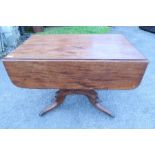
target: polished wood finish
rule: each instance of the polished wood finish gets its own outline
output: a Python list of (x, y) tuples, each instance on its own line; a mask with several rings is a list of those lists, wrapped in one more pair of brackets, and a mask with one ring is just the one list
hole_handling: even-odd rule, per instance
[(56, 88), (60, 89), (56, 94), (56, 99), (53, 104), (50, 105), (46, 108), (40, 113), (41, 116), (52, 110), (62, 103), (67, 95), (72, 94), (81, 94), (86, 95), (91, 103), (97, 108), (108, 115), (112, 116), (112, 114), (99, 103), (97, 93), (92, 89), (130, 89), (134, 88), (139, 85), (141, 81), (148, 63), (147, 59), (136, 50), (127, 40), (124, 36), (116, 34), (108, 34), (106, 35), (48, 35), (44, 36), (34, 35), (29, 39), (22, 45), (3, 59), (3, 61), (9, 76), (12, 81), (16, 86), (30, 88)]
[(11, 79), (14, 84), (20, 87), (33, 88), (48, 88), (71, 89), (129, 89), (134, 88), (139, 85), (145, 71), (146, 67), (148, 63), (145, 57), (142, 55), (126, 40), (124, 36), (116, 34), (107, 34), (105, 35), (44, 35), (46, 36), (34, 35), (29, 39), (22, 45), (13, 52), (6, 57), (3, 61), (7, 71)]
[(144, 56), (139, 53), (128, 41), (123, 35), (117, 34), (94, 35), (92, 35), (92, 34), (90, 35), (34, 35), (26, 41), (13, 52), (8, 55), (5, 59), (13, 60), (17, 59), (18, 60), (24, 59), (29, 60), (35, 59), (36, 60), (70, 60), (76, 59), (77, 60), (85, 60), (89, 59), (94, 60), (119, 60), (135, 60), (140, 59), (145, 60)]
[(67, 95), (76, 94), (85, 95), (87, 98), (88, 96), (88, 98), (90, 102), (91, 103), (98, 109), (103, 112), (112, 117), (114, 117), (111, 112), (104, 107), (102, 107), (104, 106), (100, 104), (98, 94), (93, 90), (86, 90), (72, 89), (74, 90), (66, 89), (62, 89), (64, 90), (59, 90), (56, 92), (55, 101), (44, 109), (44, 110), (41, 111), (39, 115), (42, 116), (49, 112), (60, 105), (61, 104), (62, 104), (65, 99)]
[(11, 79), (14, 84), (20, 87), (33, 88), (48, 88), (71, 89), (129, 89), (134, 88), (139, 85), (144, 73), (147, 63), (146, 61), (114, 61), (110, 60), (108, 61), (102, 60), (98, 60), (90, 61), (92, 60), (70, 61), (49, 61), (45, 60), (33, 61), (25, 61), (5, 61), (4, 63), (9, 75)]

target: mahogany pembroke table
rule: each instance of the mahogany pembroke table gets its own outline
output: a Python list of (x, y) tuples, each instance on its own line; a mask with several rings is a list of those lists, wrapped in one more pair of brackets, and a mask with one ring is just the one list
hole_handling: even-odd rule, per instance
[(109, 111), (99, 103), (99, 99), (95, 89), (131, 89), (137, 87), (141, 81), (148, 63), (147, 59), (137, 51), (134, 47), (123, 35), (117, 34), (93, 35), (85, 35), (33, 35), (13, 52), (7, 55), (3, 60), (5, 67), (10, 78), (13, 83), (17, 86), (27, 88), (35, 88), (44, 89), (46, 88), (59, 89), (56, 94), (55, 102), (50, 105), (46, 108), (40, 113), (41, 116), (45, 114), (53, 109), (62, 103), (67, 95), (72, 94), (82, 94), (88, 97), (89, 101), (97, 108), (107, 114), (113, 116), (111, 112)]

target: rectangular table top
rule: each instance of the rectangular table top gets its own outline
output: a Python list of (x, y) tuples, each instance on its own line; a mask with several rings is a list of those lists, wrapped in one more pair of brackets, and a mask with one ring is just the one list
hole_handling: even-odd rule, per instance
[(130, 43), (128, 41), (123, 35), (117, 34), (107, 34), (91, 35), (87, 34), (77, 35), (73, 34), (75, 35), (33, 35), (13, 52), (6, 56), (5, 59), (14, 60), (14, 59), (21, 60), (19, 59), (32, 60), (36, 59), (51, 60), (70, 60), (74, 59), (79, 60), (101, 60), (105, 59), (110, 60), (138, 60), (142, 59), (143, 60), (145, 59), (143, 55), (138, 52), (134, 46)]
[(148, 63), (147, 59), (135, 49), (135, 48), (124, 36), (117, 34), (94, 35), (34, 35), (26, 41), (13, 52), (7, 55), (3, 60), (7, 71), (10, 78), (15, 85), (20, 87), (29, 88), (46, 88), (69, 89), (129, 89), (134, 88), (139, 85), (141, 81)]

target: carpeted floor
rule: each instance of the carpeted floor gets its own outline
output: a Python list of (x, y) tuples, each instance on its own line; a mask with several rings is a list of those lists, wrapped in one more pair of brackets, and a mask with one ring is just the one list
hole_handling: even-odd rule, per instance
[(149, 59), (150, 63), (147, 69), (144, 77), (140, 86), (135, 89), (131, 90), (102, 90), (98, 91), (100, 97), (103, 101), (104, 105), (115, 114), (115, 118), (111, 118), (97, 110), (89, 103), (86, 97), (82, 96), (75, 95), (67, 97), (67, 100), (59, 107), (52, 112), (48, 114), (43, 117), (39, 117), (38, 114), (42, 108), (43, 108), (51, 102), (51, 97), (53, 99), (55, 90), (47, 90), (27, 89), (19, 88), (15, 86), (11, 83), (3, 66), (2, 62), (0, 62), (0, 128), (155, 128), (155, 35), (144, 31), (137, 28), (139, 27), (113, 27), (111, 33), (121, 33), (125, 35), (135, 46), (142, 53)]

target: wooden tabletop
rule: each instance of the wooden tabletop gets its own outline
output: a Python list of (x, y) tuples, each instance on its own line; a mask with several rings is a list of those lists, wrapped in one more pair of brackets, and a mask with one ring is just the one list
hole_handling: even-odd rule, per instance
[(70, 60), (74, 59), (79, 60), (98, 60), (102, 59), (115, 60), (126, 60), (124, 59), (131, 60), (129, 59), (134, 60), (145, 59), (143, 55), (138, 52), (134, 46), (130, 43), (128, 41), (123, 35), (117, 34), (92, 35), (85, 35), (81, 34), (83, 35), (33, 35), (13, 52), (6, 56), (5, 59), (14, 60), (14, 59), (21, 60), (19, 59), (26, 60), (32, 60), (37, 59), (49, 60), (47, 59), (54, 60)]
[(71, 89), (129, 89), (134, 88), (139, 85), (141, 81), (146, 68), (148, 63), (147, 59), (137, 51), (133, 45), (123, 36), (118, 34), (108, 34), (104, 35), (34, 35), (25, 42), (6, 57), (3, 61), (9, 76), (14, 84), (17, 86), (27, 88), (44, 88)]

